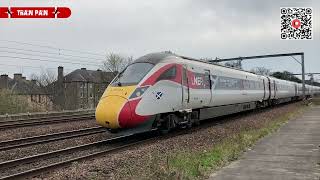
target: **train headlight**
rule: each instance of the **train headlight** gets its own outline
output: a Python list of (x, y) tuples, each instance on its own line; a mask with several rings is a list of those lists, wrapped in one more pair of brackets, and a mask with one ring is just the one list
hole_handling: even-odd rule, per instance
[(150, 86), (144, 86), (146, 87), (141, 87), (137, 88), (134, 92), (130, 97), (130, 99), (139, 97), (143, 95), (149, 87)]

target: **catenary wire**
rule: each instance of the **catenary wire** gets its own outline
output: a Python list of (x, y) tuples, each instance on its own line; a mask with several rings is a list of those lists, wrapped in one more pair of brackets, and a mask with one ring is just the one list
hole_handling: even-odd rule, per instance
[[(39, 66), (34, 66), (24, 65), (20, 65), (6, 64), (0, 64), (0, 66), (8, 66), (22, 68), (26, 68), (41, 69), (57, 69), (54, 67), (47, 67), (47, 68)], [(73, 70), (71, 69), (64, 69), (67, 70)], [(4, 71), (0, 71), (1, 72), (6, 72)]]
[(72, 57), (76, 58), (89, 59), (100, 60), (102, 61), (106, 59), (104, 59), (85, 56), (80, 56), (67, 54), (61, 53), (56, 53), (45, 51), (39, 51), (28, 49), (20, 48), (6, 47), (0, 46), (0, 49), (4, 49), (15, 50), (22, 51), (35, 52), (37, 53), (48, 54), (62, 56)]
[(30, 56), (34, 56), (43, 57), (51, 59), (57, 59), (66, 60), (72, 62), (82, 62), (87, 63), (88, 61), (73, 59), (68, 59), (55, 57), (43, 55), (39, 55), (27, 53), (12, 51), (0, 50), (0, 52), (8, 53), (13, 54), (25, 55)]
[(51, 49), (55, 49), (61, 51), (59, 50), (74, 52), (84, 54), (90, 54), (92, 55), (104, 57), (105, 55), (97, 53), (88, 52), (84, 51), (75, 50), (63, 48), (59, 48), (51, 46), (46, 45), (42, 45), (30, 43), (23, 42), (11, 40), (0, 39), (0, 41), (5, 42), (20, 44), (25, 45), (34, 46), (44, 48)]
[(52, 60), (43, 59), (35, 58), (28, 58), (24, 57), (12, 56), (6, 56), (0, 55), (1, 58), (7, 58), (20, 59), (34, 61), (50, 62), (53, 63), (51, 62), (59, 63), (70, 64), (85, 65), (100, 67), (102, 65), (93, 64), (89, 63), (85, 63), (69, 62), (62, 61)]

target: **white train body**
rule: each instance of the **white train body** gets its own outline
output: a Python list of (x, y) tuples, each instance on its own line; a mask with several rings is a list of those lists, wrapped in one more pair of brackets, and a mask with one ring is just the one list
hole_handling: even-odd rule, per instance
[[(297, 100), (302, 98), (302, 84), (259, 75), (244, 71), (207, 63), (200, 61), (183, 57), (168, 53), (157, 53), (147, 55), (138, 59), (123, 72), (118, 75), (109, 86), (102, 97), (96, 111), (96, 119), (99, 124), (110, 129), (127, 129), (139, 127), (156, 128), (172, 128), (181, 125), (191, 125), (201, 120), (242, 111), (290, 101)], [(311, 96), (320, 92), (320, 87), (306, 85), (306, 95)]]

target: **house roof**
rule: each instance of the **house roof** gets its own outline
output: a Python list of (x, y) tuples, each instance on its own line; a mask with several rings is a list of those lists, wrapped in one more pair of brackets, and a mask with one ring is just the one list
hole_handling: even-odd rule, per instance
[(64, 82), (83, 82), (100, 83), (110, 83), (115, 75), (113, 72), (110, 72), (98, 71), (82, 69), (78, 69), (68, 74), (64, 77)]

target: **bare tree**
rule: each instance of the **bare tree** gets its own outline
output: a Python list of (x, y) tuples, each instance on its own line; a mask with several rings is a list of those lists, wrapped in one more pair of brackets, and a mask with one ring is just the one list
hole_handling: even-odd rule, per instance
[(204, 62), (209, 62), (209, 61), (213, 64), (221, 65), (222, 64), (216, 61), (213, 60), (218, 60), (218, 58), (212, 59), (214, 58), (203, 57), (205, 58), (202, 58), (198, 59)]
[(133, 62), (133, 57), (131, 56), (127, 57), (119, 55), (120, 54), (111, 53), (106, 56), (106, 59), (103, 63), (103, 68), (105, 71), (109, 71), (114, 72), (116, 73), (121, 71), (129, 64)]
[(52, 71), (48, 69), (42, 69), (40, 73), (41, 74), (33, 74), (31, 75), (31, 79), (35, 81), (42, 91), (46, 94), (47, 94), (51, 101), (53, 101), (54, 96), (53, 96), (55, 92), (55, 84), (53, 84), (57, 81), (57, 77), (56, 74)]
[(51, 84), (57, 80), (57, 78), (56, 74), (52, 71), (48, 69), (44, 70), (43, 68), (40, 73), (41, 74), (32, 74), (31, 77), (32, 80), (36, 80), (37, 84), (41, 87), (45, 87)]
[(133, 56), (129, 56), (125, 59), (127, 59), (126, 65), (127, 65), (131, 64), (134, 60), (134, 57)]
[(225, 66), (239, 69), (243, 69), (242, 66), (242, 61), (240, 60), (238, 60), (236, 61), (227, 62), (223, 65)]
[(271, 74), (271, 70), (264, 67), (256, 67), (252, 69), (251, 68), (251, 72), (252, 72), (259, 75), (267, 75), (267, 76)]

